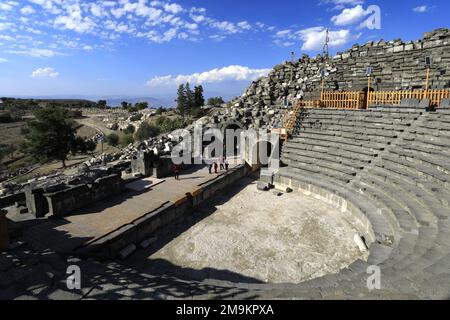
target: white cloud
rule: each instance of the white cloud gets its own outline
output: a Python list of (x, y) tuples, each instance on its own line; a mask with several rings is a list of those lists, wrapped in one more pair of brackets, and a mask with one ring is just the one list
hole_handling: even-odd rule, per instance
[(165, 11), (166, 11), (173, 14), (177, 14), (183, 11), (183, 9), (181, 5), (174, 3), (170, 3), (172, 4), (166, 4), (163, 6)]
[(14, 38), (8, 35), (1, 35), (0, 33), (0, 40), (9, 41), (13, 41), (14, 39)]
[(0, 10), (9, 11), (11, 11), (14, 7), (18, 5), (18, 3), (14, 1), (6, 1), (4, 2), (0, 2)]
[(222, 35), (213, 35), (209, 36), (210, 39), (217, 42), (220, 42), (226, 39), (226, 37)]
[(79, 4), (74, 4), (66, 7), (67, 15), (63, 16), (64, 15), (57, 16), (54, 22), (56, 26), (60, 26), (67, 29), (75, 31), (79, 33), (84, 33), (92, 30), (96, 25), (94, 21), (89, 17), (83, 17), (81, 8)]
[[(326, 36), (326, 29), (323, 27), (313, 27), (307, 29), (301, 30), (297, 32), (300, 38), (303, 43), (302, 50), (309, 51), (316, 51), (322, 49), (325, 42)], [(353, 40), (359, 39), (360, 35), (353, 35), (350, 30), (342, 29), (335, 31), (330, 31), (329, 34), (330, 41), (329, 44), (330, 47), (340, 47), (344, 45)]]
[(31, 77), (36, 78), (54, 78), (59, 76), (59, 72), (58, 72), (54, 69), (50, 67), (45, 67), (47, 68), (39, 68), (32, 73), (31, 76)]
[(53, 14), (59, 14), (62, 12), (61, 11), (57, 6), (57, 5), (62, 3), (62, 1), (60, 0), (28, 0), (31, 2), (37, 4), (41, 6), (47, 11)]
[(429, 7), (427, 5), (424, 5), (416, 7), (413, 9), (414, 12), (419, 13), (424, 13), (428, 11), (429, 11)]
[(351, 25), (360, 21), (369, 14), (361, 5), (360, 5), (355, 6), (357, 7), (344, 9), (339, 15), (333, 16), (331, 20), (334, 24), (338, 26), (342, 26)]
[(364, 0), (324, 0), (320, 2), (323, 4), (330, 4), (334, 5), (334, 10), (341, 10), (346, 7), (348, 6), (352, 6), (361, 5), (364, 3)]
[(21, 7), (20, 11), (23, 15), (27, 15), (35, 13), (35, 10), (30, 6), (26, 6), (22, 8)]
[(48, 57), (46, 58), (57, 56), (62, 54), (58, 52), (54, 51), (50, 49), (43, 49), (31, 48), (33, 49), (19, 50), (12, 50), (8, 51), (9, 53), (23, 55), (34, 57)]
[(6, 22), (0, 22), (0, 31), (5, 30), (14, 26), (12, 23)]
[(222, 68), (218, 68), (208, 71), (200, 73), (196, 73), (189, 75), (182, 75), (174, 76), (170, 75), (166, 76), (158, 76), (153, 78), (147, 82), (148, 86), (152, 87), (169, 86), (173, 86), (188, 82), (196, 84), (219, 83), (229, 81), (251, 81), (267, 75), (271, 69), (252, 69), (246, 66), (234, 65)]
[(0, 56), (0, 63), (4, 63), (8, 62), (8, 60), (4, 58), (1, 58)]
[(92, 3), (90, 9), (91, 13), (96, 17), (100, 17), (105, 14), (101, 6), (95, 3)]

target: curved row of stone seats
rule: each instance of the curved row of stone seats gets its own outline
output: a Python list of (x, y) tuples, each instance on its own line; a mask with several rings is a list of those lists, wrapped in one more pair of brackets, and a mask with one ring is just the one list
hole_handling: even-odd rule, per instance
[(310, 111), (298, 123), (297, 135), (283, 147), (282, 161), (290, 166), (298, 173), (310, 174), (333, 179), (337, 179), (340, 183), (347, 184), (366, 166), (376, 159), (381, 152), (395, 139), (403, 133), (416, 120), (420, 117), (421, 112), (404, 113), (357, 110), (345, 110), (315, 109)]
[(375, 234), (385, 235), (392, 231), (393, 240), (391, 247), (379, 241), (383, 236), (378, 236), (376, 242), (371, 245), (368, 262), (358, 261), (338, 274), (317, 279), (301, 285), (329, 292), (331, 297), (343, 292), (352, 297), (352, 289), (364, 296), (369, 294), (365, 289), (366, 270), (371, 265), (377, 265), (381, 270), (383, 294), (390, 298), (394, 292), (421, 298), (444, 299), (450, 298), (450, 160), (450, 110), (441, 109), (436, 112), (427, 112), (410, 122), (410, 128), (394, 139), (371, 162), (366, 164), (349, 183), (345, 184), (322, 171), (310, 175), (306, 170), (298, 170), (296, 163), (296, 150), (300, 160), (311, 155), (310, 165), (316, 163), (316, 159), (341, 159), (343, 163), (350, 155), (348, 149), (342, 150), (342, 156), (328, 153), (331, 148), (314, 151), (314, 143), (322, 140), (314, 140), (314, 135), (308, 134), (309, 144), (303, 147), (304, 141), (296, 138), (283, 149), (283, 156), (290, 165), (280, 169), (279, 179), (289, 178), (304, 184), (312, 185), (327, 189), (333, 194), (339, 194), (355, 206), (377, 208), (370, 210), (362, 210), (372, 223)]
[(379, 111), (388, 110), (394, 110), (398, 112), (413, 112), (417, 110), (427, 110), (430, 106), (430, 100), (428, 99), (419, 99), (411, 98), (413, 99), (405, 98), (407, 99), (402, 99), (399, 105), (391, 106), (393, 105), (371, 105), (370, 108), (372, 110), (381, 110)]
[[(396, 255), (380, 266), (398, 278), (402, 277), (401, 272), (408, 272), (410, 279), (414, 279), (417, 287), (419, 283), (425, 285), (427, 293), (434, 290), (449, 291), (448, 282), (439, 285), (435, 280), (447, 276), (450, 271), (450, 228), (449, 214), (450, 184), (449, 165), (441, 160), (449, 157), (450, 146), (449, 131), (444, 129), (446, 121), (450, 120), (450, 115), (446, 116), (442, 113), (427, 113), (409, 134), (387, 150), (380, 158), (374, 166), (370, 168), (354, 182), (353, 187), (359, 187), (359, 192), (366, 194), (372, 199), (382, 204), (395, 215), (402, 232), (403, 246), (403, 251), (400, 246), (392, 252)], [(415, 128), (428, 127), (433, 122), (433, 126), (445, 130), (439, 130), (439, 138), (441, 142), (438, 149), (433, 143), (435, 137), (429, 136), (429, 141), (424, 140), (423, 132), (417, 134)], [(410, 152), (406, 148), (417, 144), (423, 147), (422, 152)], [(434, 287), (426, 286), (424, 281), (434, 281)]]

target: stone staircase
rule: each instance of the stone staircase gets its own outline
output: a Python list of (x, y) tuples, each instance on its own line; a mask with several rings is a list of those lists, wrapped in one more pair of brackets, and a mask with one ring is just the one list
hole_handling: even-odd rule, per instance
[(381, 268), (383, 296), (391, 298), (397, 294), (428, 299), (446, 299), (450, 297), (450, 160), (450, 109), (441, 109), (435, 112), (431, 112), (405, 105), (394, 108), (382, 106), (364, 110), (347, 111), (318, 109), (310, 111), (308, 116), (301, 122), (297, 123), (297, 135), (283, 147), (282, 161), (289, 166), (280, 169), (276, 180), (280, 183), (287, 183), (307, 189), (315, 188), (329, 194), (330, 199), (336, 195), (347, 200), (349, 204), (360, 209), (371, 222), (376, 240), (370, 245), (370, 255), (367, 262), (357, 261), (339, 274), (313, 280), (300, 286), (316, 287), (332, 296), (341, 295), (353, 298), (374, 295), (366, 289), (367, 268), (373, 264)]

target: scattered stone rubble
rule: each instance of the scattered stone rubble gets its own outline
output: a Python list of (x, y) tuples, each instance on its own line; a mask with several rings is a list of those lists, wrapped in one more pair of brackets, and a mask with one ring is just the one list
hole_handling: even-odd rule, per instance
[(376, 90), (400, 90), (423, 89), (425, 80), (425, 56), (432, 56), (433, 64), (430, 74), (430, 87), (439, 89), (446, 88), (450, 86), (450, 29), (438, 29), (432, 32), (425, 33), (423, 39), (415, 41), (405, 42), (399, 39), (387, 42), (383, 40), (369, 42), (364, 45), (355, 45), (350, 49), (331, 58), (327, 59), (319, 55), (312, 58), (306, 55), (294, 62), (285, 62), (274, 67), (268, 76), (253, 82), (247, 89), (242, 96), (235, 100), (229, 113), (231, 117), (235, 115), (257, 127), (276, 127), (282, 117), (282, 111), (286, 101), (291, 102), (296, 99), (319, 99), (321, 83), (321, 68), (325, 71), (324, 90), (329, 91), (358, 91), (367, 89), (368, 84), (366, 72), (370, 65), (373, 69), (372, 88)]
[(114, 131), (118, 130), (122, 131), (128, 128), (129, 125), (132, 125), (136, 130), (140, 127), (142, 123), (148, 120), (156, 114), (156, 110), (150, 109), (142, 110), (140, 112), (131, 114), (121, 114), (114, 116), (108, 117), (103, 120), (106, 124), (107, 128)]

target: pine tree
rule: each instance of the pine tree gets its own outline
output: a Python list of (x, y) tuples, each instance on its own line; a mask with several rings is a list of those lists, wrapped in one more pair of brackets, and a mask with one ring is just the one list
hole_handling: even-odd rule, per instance
[(204, 91), (202, 86), (200, 85), (198, 86), (196, 86), (194, 92), (194, 104), (196, 108), (200, 108), (205, 105), (205, 100), (203, 95)]
[(195, 101), (194, 100), (194, 92), (190, 89), (190, 85), (189, 82), (187, 82), (185, 88), (185, 92), (187, 113), (189, 114), (191, 113), (194, 106)]
[(177, 104), (177, 108), (180, 114), (183, 116), (185, 115), (187, 104), (186, 93), (185, 88), (183, 84), (181, 84), (178, 89), (177, 94), (177, 101), (176, 99)]

